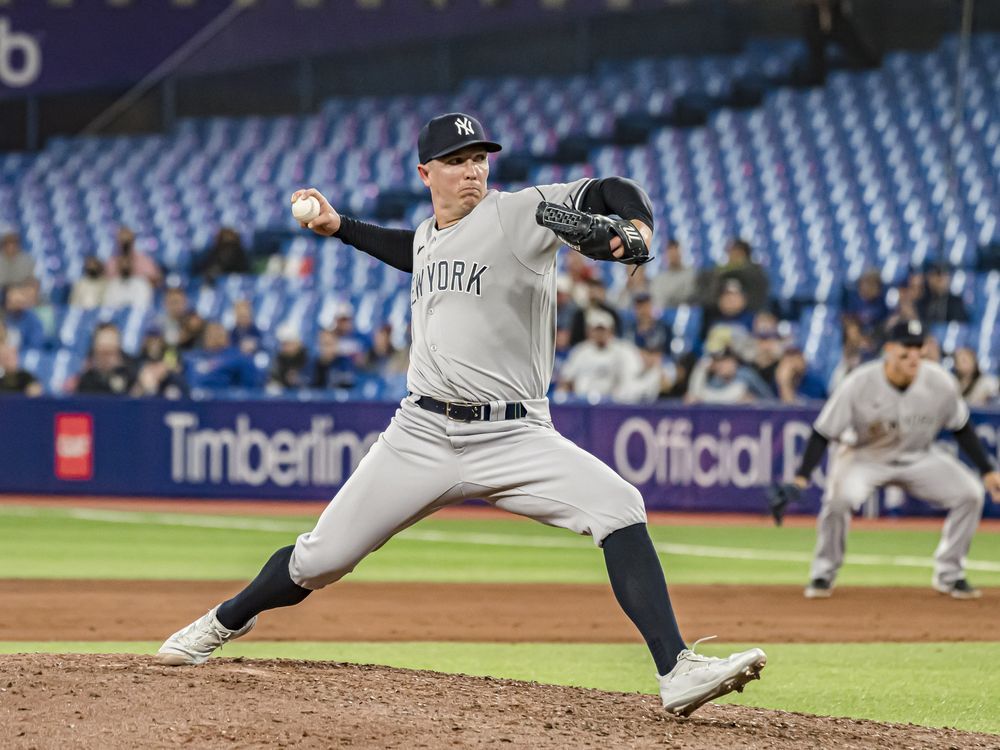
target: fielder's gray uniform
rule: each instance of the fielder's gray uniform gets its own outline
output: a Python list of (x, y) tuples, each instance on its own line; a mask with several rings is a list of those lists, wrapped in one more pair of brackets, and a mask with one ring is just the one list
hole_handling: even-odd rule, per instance
[(980, 518), (985, 494), (979, 478), (955, 457), (933, 442), (941, 430), (957, 431), (969, 420), (969, 411), (951, 374), (934, 362), (922, 361), (915, 381), (903, 392), (891, 384), (884, 374), (884, 363), (879, 360), (860, 366), (845, 379), (829, 399), (814, 424), (815, 430), (832, 441), (846, 438), (832, 461), (818, 521), (818, 538), (810, 577), (833, 581), (843, 561), (846, 536), (851, 511), (858, 509), (877, 487), (898, 485), (914, 496), (949, 511), (935, 555), (935, 578), (946, 585), (964, 578), (964, 562)]
[[(318, 520), (315, 529), (298, 537), (288, 569), (295, 584), (314, 590), (339, 580), (393, 535), (440, 508), (473, 497), (484, 498), (497, 507), (593, 537), (597, 545), (612, 532), (647, 520), (641, 494), (604, 464), (556, 432), (551, 422), (546, 396), (554, 361), (556, 252), (561, 243), (552, 232), (535, 224), (535, 209), (541, 200), (578, 203), (589, 179), (507, 193), (490, 190), (473, 211), (457, 223), (439, 231), (431, 217), (418, 226), (414, 237), (411, 288), (412, 341), (408, 379), (409, 392), (389, 425)], [(503, 416), (507, 403), (520, 402), (526, 407), (526, 418), (461, 423), (415, 405), (419, 395), (447, 402), (490, 403), (492, 415)]]

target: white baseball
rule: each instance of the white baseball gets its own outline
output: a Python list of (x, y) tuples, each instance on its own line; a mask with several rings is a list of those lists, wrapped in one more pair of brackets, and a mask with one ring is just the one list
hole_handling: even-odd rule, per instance
[(321, 209), (319, 201), (313, 196), (307, 196), (296, 201), (292, 204), (292, 213), (294, 218), (298, 221), (308, 223), (320, 215)]

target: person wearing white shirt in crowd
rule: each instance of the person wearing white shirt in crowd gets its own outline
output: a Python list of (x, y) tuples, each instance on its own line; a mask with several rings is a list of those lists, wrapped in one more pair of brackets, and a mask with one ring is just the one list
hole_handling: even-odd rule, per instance
[(614, 318), (603, 309), (593, 308), (586, 312), (587, 338), (572, 348), (561, 373), (561, 389), (592, 400), (611, 398), (616, 400), (623, 396), (628, 397), (633, 380), (641, 368), (641, 360), (635, 345), (614, 337)]
[(103, 306), (114, 308), (130, 306), (135, 308), (144, 309), (148, 308), (153, 300), (153, 289), (147, 277), (133, 274), (131, 259), (128, 255), (119, 256), (117, 267), (117, 276), (113, 277), (108, 281), (103, 300)]
[(697, 273), (695, 269), (684, 265), (681, 247), (677, 240), (673, 239), (667, 243), (665, 255), (665, 269), (651, 279), (649, 291), (657, 309), (666, 309), (692, 303), (697, 295)]
[(69, 302), (71, 306), (86, 309), (98, 308), (103, 304), (107, 283), (104, 273), (104, 268), (99, 258), (95, 256), (88, 256), (84, 261), (83, 274), (73, 285)]

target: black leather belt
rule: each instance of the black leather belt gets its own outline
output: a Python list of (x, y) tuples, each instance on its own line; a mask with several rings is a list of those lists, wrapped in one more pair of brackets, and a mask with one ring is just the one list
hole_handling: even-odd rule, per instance
[[(424, 409), (435, 413), (442, 414), (452, 420), (465, 422), (480, 421), (491, 421), (492, 409), (491, 404), (479, 404), (463, 402), (445, 402), (426, 396), (419, 396), (415, 401), (416, 405)], [(507, 420), (523, 418), (527, 415), (527, 410), (523, 403), (518, 402), (506, 403), (503, 419)]]

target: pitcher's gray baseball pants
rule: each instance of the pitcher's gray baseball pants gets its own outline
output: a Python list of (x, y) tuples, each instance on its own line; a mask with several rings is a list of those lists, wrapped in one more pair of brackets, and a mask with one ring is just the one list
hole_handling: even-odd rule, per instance
[(818, 535), (810, 577), (833, 581), (843, 562), (847, 533), (851, 512), (858, 509), (875, 489), (887, 485), (898, 485), (918, 499), (948, 510), (940, 542), (934, 554), (934, 577), (943, 584), (950, 584), (964, 577), (965, 560), (980, 519), (984, 502), (984, 489), (978, 477), (955, 457), (939, 446), (933, 446), (921, 457), (904, 465), (876, 461), (848, 447), (841, 448), (834, 458), (817, 523)]
[(469, 498), (481, 498), (504, 510), (593, 537), (598, 546), (613, 531), (647, 521), (641, 494), (606, 465), (558, 433), (548, 421), (547, 408), (528, 401), (528, 418), (493, 422), (459, 422), (417, 407), (410, 398), (404, 400), (391, 422), (320, 517), (314, 529), (298, 538), (288, 567), (293, 581), (304, 588), (319, 589), (350, 573), (361, 560), (399, 532), (441, 508)]

